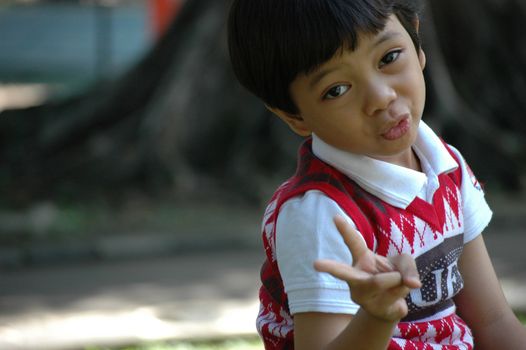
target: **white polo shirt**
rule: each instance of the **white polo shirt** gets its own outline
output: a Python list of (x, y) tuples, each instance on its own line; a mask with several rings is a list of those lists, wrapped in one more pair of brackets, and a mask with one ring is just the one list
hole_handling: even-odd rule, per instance
[[(318, 190), (310, 190), (301, 195), (290, 199), (282, 205), (277, 221), (276, 234), (276, 250), (278, 265), (288, 298), (291, 314), (302, 312), (317, 312), (355, 314), (360, 307), (351, 300), (347, 283), (324, 273), (319, 273), (313, 269), (313, 262), (318, 259), (329, 259), (352, 264), (352, 257), (333, 221), (334, 216), (339, 215), (344, 217), (355, 227), (352, 221), (336, 202)], [(352, 154), (332, 147), (313, 134), (312, 151), (316, 156), (345, 174), (367, 191), (393, 206), (405, 209), (417, 196), (431, 203), (435, 191), (439, 186), (438, 176), (456, 169), (458, 165), (445, 148), (440, 138), (421, 120), (416, 141), (413, 148), (419, 158), (423, 173), (365, 156)], [(484, 193), (467, 165), (458, 151), (453, 149), (461, 161), (462, 178), (461, 191), (464, 221), (464, 242), (466, 243), (478, 236), (489, 223), (492, 213), (484, 197)]]

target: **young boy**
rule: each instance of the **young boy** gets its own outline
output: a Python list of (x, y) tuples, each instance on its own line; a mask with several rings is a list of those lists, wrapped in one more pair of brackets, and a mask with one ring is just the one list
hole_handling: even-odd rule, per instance
[(261, 306), (257, 324), (266, 349), (466, 349), (526, 349), (526, 332), (507, 305), (486, 250), (481, 233), (488, 224), (492, 213), (476, 180), (458, 151), (441, 141), (421, 119), (425, 100), (424, 68), (426, 59), (420, 45), (418, 7), (409, 0), (234, 0), (229, 17), (229, 48), (234, 70), (241, 83), (259, 98), (296, 133), (307, 138), (300, 149), (297, 173), (277, 190), (266, 210), (263, 222), (263, 237), (267, 258), (262, 269)]

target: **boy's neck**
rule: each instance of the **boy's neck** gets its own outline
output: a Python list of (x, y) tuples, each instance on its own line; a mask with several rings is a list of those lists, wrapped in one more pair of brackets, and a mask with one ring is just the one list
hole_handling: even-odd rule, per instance
[(415, 151), (411, 148), (412, 159), (411, 169), (419, 172), (423, 172), (420, 160), (418, 156)]
[(422, 172), (422, 168), (421, 165), (420, 160), (414, 150), (411, 147), (408, 151), (403, 154), (397, 155), (392, 157), (380, 158), (376, 158), (376, 159), (390, 163), (396, 165), (420, 172)]

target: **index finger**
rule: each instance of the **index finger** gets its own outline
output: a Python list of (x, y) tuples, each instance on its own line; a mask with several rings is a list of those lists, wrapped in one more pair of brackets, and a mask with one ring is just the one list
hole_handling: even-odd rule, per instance
[(366, 254), (369, 250), (363, 238), (343, 217), (339, 216), (335, 216), (333, 220), (338, 230), (342, 236), (346, 245), (349, 249), (353, 257), (353, 261), (357, 261)]

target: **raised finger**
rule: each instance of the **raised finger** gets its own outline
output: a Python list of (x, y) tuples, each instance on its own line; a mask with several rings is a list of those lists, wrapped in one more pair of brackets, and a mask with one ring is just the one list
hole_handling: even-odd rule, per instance
[(314, 263), (314, 267), (317, 271), (322, 272), (326, 272), (339, 279), (343, 280), (352, 285), (369, 280), (371, 276), (370, 274), (362, 270), (353, 267), (349, 265), (331, 260), (316, 260)]
[(315, 268), (318, 272), (326, 272), (337, 278), (345, 281), (352, 286), (363, 286), (368, 285), (370, 289), (382, 290), (386, 290), (402, 286), (402, 277), (400, 273), (396, 271), (390, 272), (380, 273), (372, 275), (360, 269), (345, 264), (330, 260), (318, 260), (313, 263)]
[(338, 230), (342, 236), (346, 245), (349, 249), (352, 255), (354, 261), (357, 261), (366, 254), (369, 250), (362, 237), (343, 217), (339, 216), (335, 216), (333, 220)]

